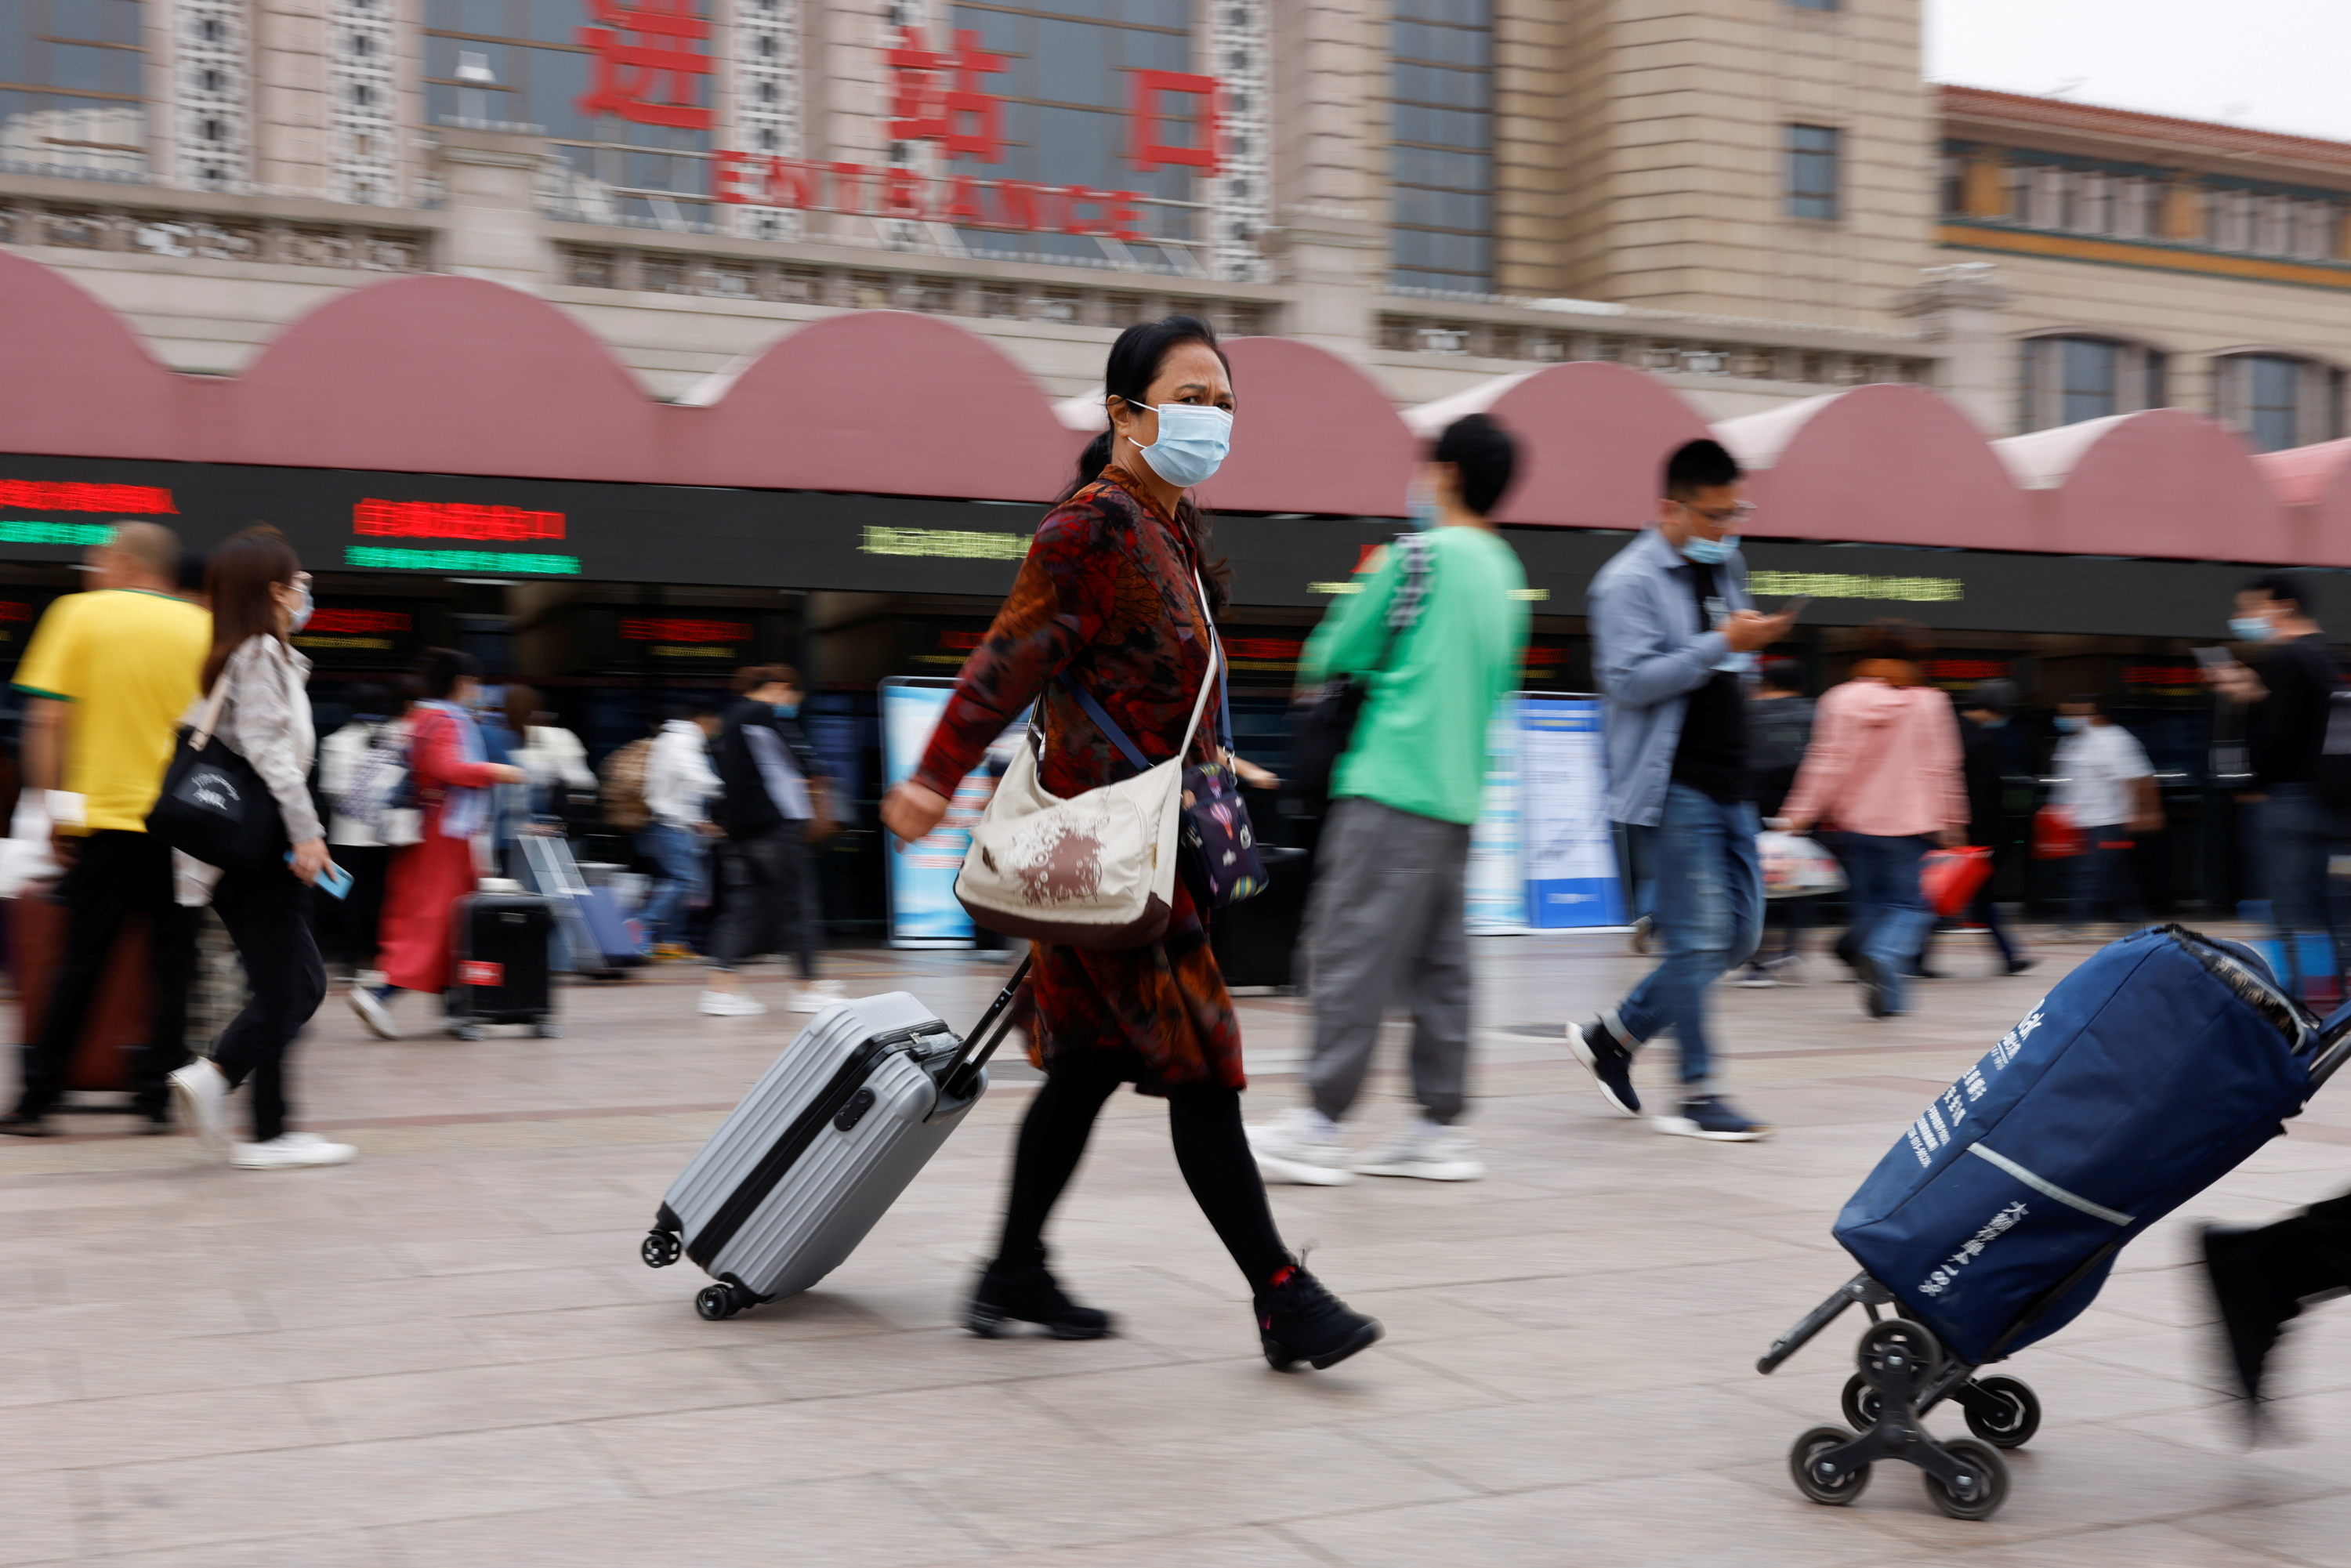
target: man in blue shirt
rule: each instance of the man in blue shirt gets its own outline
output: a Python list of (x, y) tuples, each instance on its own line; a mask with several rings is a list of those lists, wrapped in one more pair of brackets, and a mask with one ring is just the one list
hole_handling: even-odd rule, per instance
[(1679, 1104), (1654, 1121), (1661, 1132), (1719, 1141), (1751, 1141), (1771, 1130), (1741, 1115), (1716, 1090), (1706, 1026), (1706, 993), (1716, 978), (1751, 956), (1760, 930), (1763, 898), (1755, 842), (1758, 825), (1748, 786), (1744, 691), (1758, 653), (1786, 634), (1795, 610), (1767, 617), (1752, 609), (1735, 529), (1749, 511), (1737, 463), (1719, 444), (1700, 438), (1678, 448), (1667, 462), (1658, 518), (1596, 574), (1588, 593), (1595, 673), (1604, 698), (1611, 816), (1646, 838), (1656, 877), (1654, 914), (1667, 950), (1661, 964), (1615, 1007), (1566, 1030), (1569, 1048), (1592, 1071), (1609, 1103), (1630, 1115), (1641, 1110), (1630, 1074), (1635, 1053), (1644, 1042), (1670, 1028), (1680, 1048)]

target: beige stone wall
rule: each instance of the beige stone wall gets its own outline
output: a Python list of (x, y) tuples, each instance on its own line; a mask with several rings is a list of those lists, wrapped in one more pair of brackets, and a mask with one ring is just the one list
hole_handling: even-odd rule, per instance
[[(1527, 12), (1552, 11), (1547, 26), (1528, 26), (1531, 79), (1557, 81), (1552, 107), (1517, 94), (1500, 141), (1516, 162), (1559, 157), (1561, 241), (1555, 268), (1545, 268), (1540, 225), (1515, 246), (1510, 276), (1529, 293), (1563, 293), (1646, 306), (1876, 329), (1892, 324), (1891, 301), (1928, 259), (1936, 127), (1918, 76), (1917, 0), (1850, 0), (1836, 13), (1798, 11), (1781, 0), (1696, 0), (1670, 8), (1643, 0), (1524, 0)], [(1832, 224), (1798, 219), (1786, 213), (1785, 127), (1792, 122), (1834, 126), (1844, 133), (1843, 217)], [(1542, 70), (1541, 37), (1554, 37), (1554, 67)], [(1532, 170), (1512, 180), (1537, 183)]]
[(323, 51), (329, 39), (324, 0), (253, 0), (254, 47), (254, 178), (260, 186), (305, 194), (327, 193), (330, 170), (328, 137), (329, 123), (329, 75)]

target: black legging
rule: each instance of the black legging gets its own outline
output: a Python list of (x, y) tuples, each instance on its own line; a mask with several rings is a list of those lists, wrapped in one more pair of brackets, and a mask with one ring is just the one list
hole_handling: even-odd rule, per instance
[[(1180, 1169), (1196, 1201), (1254, 1291), (1261, 1290), (1290, 1261), (1271, 1217), (1264, 1187), (1244, 1131), (1238, 1091), (1222, 1085), (1201, 1083), (1170, 1087), (1167, 1092), (1170, 1136)], [(1016, 1147), (998, 1263), (1014, 1269), (1041, 1262), (1043, 1225), (1081, 1159), (1098, 1113), (1121, 1083), (1114, 1061), (1049, 1076), (1023, 1120)]]
[(258, 873), (224, 874), (214, 890), (213, 906), (241, 955), (252, 998), (222, 1033), (215, 1048), (215, 1063), (233, 1089), (251, 1078), (254, 1142), (267, 1143), (282, 1135), (287, 1108), (286, 1056), (290, 1044), (311, 1019), (326, 993), (325, 971), (306, 916), (312, 892), (282, 864)]

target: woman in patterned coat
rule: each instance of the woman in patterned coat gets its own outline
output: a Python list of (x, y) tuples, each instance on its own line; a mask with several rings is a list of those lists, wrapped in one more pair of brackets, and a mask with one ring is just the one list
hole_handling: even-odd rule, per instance
[[(1111, 429), (1088, 447), (1072, 489), (1043, 520), (1008, 599), (963, 672), (920, 765), (883, 802), (884, 824), (909, 842), (936, 827), (956, 786), (999, 733), (1033, 700), (1043, 737), (1040, 783), (1062, 799), (1115, 781), (1133, 771), (1061, 684), (1063, 674), (1087, 690), (1155, 765), (1178, 747), (1209, 664), (1210, 614), (1222, 604), (1222, 572), (1203, 559), (1207, 521), (1185, 494), (1221, 460), (1234, 402), (1227, 366), (1207, 323), (1183, 316), (1126, 329), (1112, 350), (1103, 384)], [(1171, 1137), (1186, 1182), (1251, 1286), (1263, 1350), (1275, 1366), (1332, 1364), (1378, 1339), (1380, 1324), (1346, 1308), (1297, 1263), (1279, 1239), (1243, 1130), (1238, 1093), (1246, 1084), (1234, 1007), (1210, 952), (1202, 912), (1180, 878), (1165, 935), (1150, 946), (1109, 952), (1037, 943), (1027, 1000), (1036, 1058), (1047, 1075), (1019, 1134), (1000, 1249), (977, 1283), (965, 1317), (971, 1332), (994, 1338), (1008, 1319), (1038, 1323), (1059, 1338), (1093, 1338), (1111, 1332), (1108, 1314), (1071, 1301), (1047, 1270), (1042, 1228), (1081, 1156), (1099, 1110), (1122, 1082), (1168, 1100)], [(1206, 727), (1195, 739), (1193, 762), (1213, 760), (1217, 742)]]

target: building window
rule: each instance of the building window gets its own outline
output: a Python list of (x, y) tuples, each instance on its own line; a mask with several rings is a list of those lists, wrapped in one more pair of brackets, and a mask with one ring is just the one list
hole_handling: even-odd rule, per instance
[(2161, 351), (2120, 340), (2085, 335), (2063, 335), (2027, 340), (2022, 346), (2022, 385), (2021, 430), (2030, 431), (2168, 404), (2168, 358)]
[[(1141, 193), (1140, 232), (1178, 248), (1129, 243), (1121, 260), (1153, 269), (1206, 272), (1206, 249), (1214, 240), (1203, 210), (1207, 183), (1196, 167), (1163, 162), (1152, 172), (1139, 172), (1131, 162), (1133, 77), (1138, 71), (1198, 73), (1193, 7), (1186, 0), (1098, 0), (1087, 5), (1019, 4), (955, 5), (946, 31), (977, 33), (983, 50), (1002, 57), (1004, 69), (985, 78), (986, 90), (1000, 101), (1002, 144), (993, 163), (967, 154), (946, 162), (946, 172), (958, 175)], [(1110, 242), (1083, 236), (967, 229), (956, 231), (972, 254), (1040, 256), (1103, 263)], [(1156, 98), (1156, 134), (1165, 144), (1196, 148), (1204, 133), (1202, 99), (1186, 94), (1162, 93)]]
[[(599, 22), (588, 5), (559, 0), (424, 0), (426, 94), (430, 123), (481, 121), (542, 127), (559, 162), (551, 172), (559, 210), (581, 220), (685, 230), (709, 222), (709, 130), (640, 122), (611, 113), (586, 114), (580, 107), (596, 79), (597, 53), (580, 42), (580, 31)], [(696, 95), (693, 108), (708, 109), (712, 75), (688, 78), (615, 66), (613, 76), (671, 100), (683, 89)], [(710, 0), (675, 0), (674, 14), (702, 21), (710, 16)], [(621, 47), (640, 47), (647, 39), (612, 28)], [(697, 52), (693, 42), (664, 34), (659, 42)], [(628, 10), (655, 9), (654, 0), (637, 0)]]
[(1788, 162), (1789, 209), (1792, 216), (1833, 222), (1839, 216), (1840, 160), (1840, 131), (1835, 128), (1798, 124), (1788, 126)]
[(1490, 0), (1396, 0), (1392, 37), (1393, 282), (1401, 287), (1482, 294), (1493, 290), (1492, 30)]
[(137, 175), (147, 170), (148, 131), (141, 81), (144, 59), (139, 0), (16, 0), (0, 12), (0, 164), (23, 171), (64, 175)]
[(2225, 356), (2215, 363), (2215, 413), (2239, 429), (2257, 450), (2267, 452), (2335, 439), (2343, 435), (2343, 371), (2322, 363), (2285, 354), (2253, 353)]

